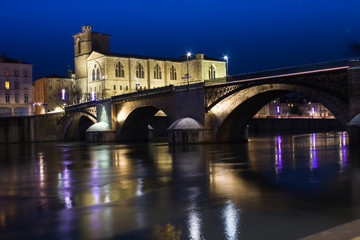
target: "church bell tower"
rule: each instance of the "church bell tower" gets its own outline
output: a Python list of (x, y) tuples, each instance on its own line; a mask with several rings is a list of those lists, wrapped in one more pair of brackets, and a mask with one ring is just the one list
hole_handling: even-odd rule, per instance
[(109, 40), (110, 36), (109, 34), (105, 34), (93, 32), (91, 26), (85, 25), (87, 26), (82, 26), (82, 32), (73, 35), (74, 41), (74, 56), (76, 83), (77, 88), (84, 94), (88, 94), (88, 80), (87, 59), (93, 51), (101, 53), (106, 54), (110, 52)]

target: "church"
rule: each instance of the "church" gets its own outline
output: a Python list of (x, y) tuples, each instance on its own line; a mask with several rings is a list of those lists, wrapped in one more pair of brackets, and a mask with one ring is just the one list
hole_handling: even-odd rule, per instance
[(92, 31), (92, 26), (82, 26), (82, 32), (73, 35), (74, 41), (75, 80), (77, 88), (83, 96), (83, 101), (90, 101), (98, 99), (102, 99), (117, 95), (172, 85), (181, 85), (213, 80), (226, 77), (226, 61), (208, 57), (202, 53), (198, 53), (194, 56), (184, 56), (180, 58), (170, 58), (154, 57), (126, 54), (110, 53), (110, 35)]

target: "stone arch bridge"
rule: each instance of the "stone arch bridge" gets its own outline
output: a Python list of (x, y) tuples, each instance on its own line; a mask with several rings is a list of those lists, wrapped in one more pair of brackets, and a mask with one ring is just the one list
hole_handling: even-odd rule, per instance
[[(182, 86), (171, 86), (139, 92), (116, 96), (106, 100), (90, 102), (72, 106), (66, 108), (63, 124), (63, 133), (66, 138), (76, 138), (84, 135), (83, 130), (96, 122), (104, 122), (108, 124), (109, 128), (100, 130), (99, 134), (111, 135), (110, 139), (117, 141), (139, 141), (147, 139), (149, 131), (148, 125), (152, 117), (160, 110), (166, 114), (171, 124), (183, 118), (190, 118), (195, 120), (201, 125), (201, 129), (190, 129), (197, 136), (201, 136), (201, 141), (208, 142), (227, 142), (244, 140), (246, 136), (245, 128), (249, 121), (265, 104), (278, 97), (291, 92), (297, 92), (308, 96), (320, 102), (333, 113), (337, 120), (351, 131), (353, 142), (357, 142), (357, 129), (360, 124), (356, 117), (360, 112), (360, 61), (352, 59), (320, 64), (316, 64), (247, 74), (235, 75), (223, 79)], [(181, 129), (187, 132), (189, 129)]]

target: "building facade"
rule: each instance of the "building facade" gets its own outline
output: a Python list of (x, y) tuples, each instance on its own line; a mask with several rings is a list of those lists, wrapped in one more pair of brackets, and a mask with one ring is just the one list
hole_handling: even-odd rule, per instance
[(201, 53), (199, 53), (194, 56), (185, 56), (178, 59), (155, 57), (151, 57), (135, 55), (110, 53), (109, 34), (105, 34), (93, 32), (91, 26), (83, 26), (80, 33), (73, 35), (74, 41), (74, 58), (75, 64), (76, 86), (82, 93), (87, 100), (92, 100), (102, 98), (106, 98), (117, 95), (138, 91), (172, 85), (181, 85), (226, 77), (226, 61), (208, 57)]
[(33, 100), (34, 110), (36, 114), (43, 114), (51, 112), (61, 111), (66, 105), (73, 104), (76, 96), (74, 96), (75, 82), (75, 75), (68, 71), (68, 76), (66, 77), (54, 74), (50, 75), (46, 77), (39, 77), (34, 83), (34, 95)]
[(306, 99), (301, 103), (297, 102), (293, 102), (289, 101), (283, 102), (278, 98), (277, 98), (264, 106), (254, 117), (279, 117), (283, 118), (294, 117), (300, 117), (323, 118), (334, 118), (333, 114), (324, 106), (318, 102), (306, 101)]
[(33, 114), (32, 107), (33, 88), (32, 83), (32, 64), (24, 63), (21, 59), (17, 60), (12, 59), (7, 57), (5, 53), (0, 57), (0, 117), (19, 116), (27, 116)]

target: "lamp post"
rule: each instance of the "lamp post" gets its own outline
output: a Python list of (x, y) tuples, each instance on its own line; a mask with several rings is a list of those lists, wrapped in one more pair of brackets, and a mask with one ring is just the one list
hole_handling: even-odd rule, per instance
[(228, 59), (229, 59), (227, 55), (226, 56), (225, 54), (224, 59), (226, 62), (226, 77), (228, 74)]
[(64, 100), (65, 102), (65, 89), (62, 89), (61, 94), (62, 98), (61, 96), (63, 102)]
[(189, 88), (189, 66), (188, 61), (190, 56), (191, 58), (191, 52), (187, 52), (186, 57), (187, 55), (187, 80), (188, 90)]

